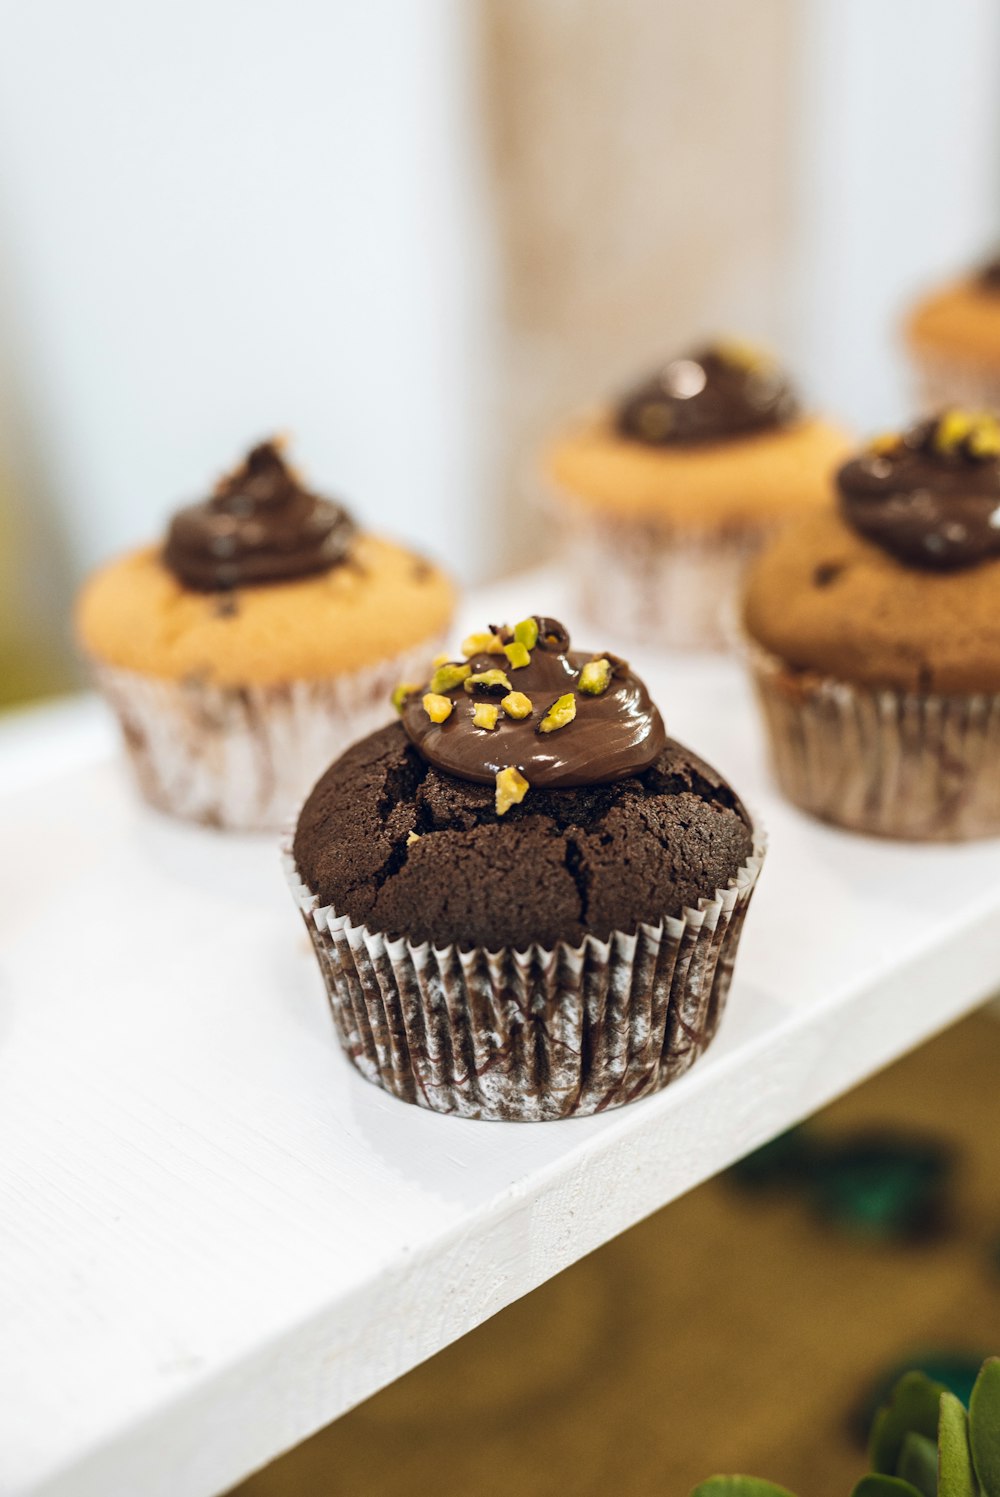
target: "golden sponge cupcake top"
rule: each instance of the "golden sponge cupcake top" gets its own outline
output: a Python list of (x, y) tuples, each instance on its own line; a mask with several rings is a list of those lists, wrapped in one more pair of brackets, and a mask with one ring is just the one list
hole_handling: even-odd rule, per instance
[(751, 569), (743, 615), (749, 636), (794, 668), (867, 685), (945, 694), (1000, 691), (1000, 424), (988, 414), (948, 410), (901, 433), (880, 438), (842, 467), (837, 477), (840, 511), (814, 515), (773, 543)]
[(756, 526), (826, 497), (829, 472), (846, 450), (845, 438), (822, 422), (801, 416), (798, 398), (786, 374), (769, 354), (744, 343), (725, 341), (703, 346), (670, 361), (625, 394), (617, 406), (606, 409), (557, 440), (547, 453), (547, 470), (557, 487), (586, 507), (710, 530)]
[(1000, 364), (1000, 256), (987, 262), (975, 272), (929, 293), (918, 302), (905, 322), (904, 331), (907, 340), (915, 352), (986, 364)]
[(76, 629), (83, 649), (104, 663), (162, 679), (194, 679), (231, 686), (318, 679), (375, 665), (443, 633), (454, 609), (455, 592), (444, 572), (398, 544), (360, 532), (343, 506), (311, 493), (284, 460), (276, 443), (264, 443), (216, 487), (211, 499), (185, 508), (172, 520), (165, 545), (142, 548), (101, 568), (84, 587), (77, 606)]

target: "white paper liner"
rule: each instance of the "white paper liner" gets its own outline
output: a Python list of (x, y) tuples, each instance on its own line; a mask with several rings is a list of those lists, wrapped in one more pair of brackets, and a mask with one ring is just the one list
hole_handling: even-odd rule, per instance
[(579, 946), (464, 951), (389, 939), (320, 904), (300, 879), (287, 841), (283, 859), (288, 880), (316, 951), (342, 1047), (362, 1076), (396, 1096), (434, 1111), (478, 1119), (540, 1121), (586, 1115), (617, 1107), (663, 1087), (693, 1064), (714, 1037), (726, 1000), (741, 929), (766, 850), (766, 837), (757, 825), (751, 855), (724, 890), (656, 926), (641, 925), (634, 936), (616, 932), (605, 942), (587, 936)]
[(959, 359), (922, 352), (911, 352), (911, 364), (915, 373), (917, 409), (926, 414), (932, 414), (945, 407), (956, 406), (968, 409), (986, 409), (1000, 412), (1000, 359), (994, 362)]
[(354, 741), (379, 727), (391, 717), (390, 693), (401, 680), (424, 679), (433, 656), (443, 648), (443, 639), (434, 638), (377, 666), (322, 680), (298, 680), (278, 685), (226, 687), (199, 680), (166, 681), (92, 661), (95, 681), (119, 719), (134, 774), (145, 799), (168, 814), (220, 828), (244, 831), (281, 831), (326, 766)]
[(725, 622), (749, 564), (780, 529), (780, 525), (747, 526), (711, 534), (688, 527), (621, 516), (606, 517), (564, 500), (554, 506), (566, 573), (575, 589), (579, 613), (595, 626), (641, 644), (682, 649), (726, 650), (731, 644)]
[(939, 695), (872, 687), (796, 672), (753, 641), (743, 641), (767, 729), (773, 770), (782, 792), (798, 807), (823, 820), (854, 831), (906, 840), (955, 841), (1000, 835), (1000, 694)]

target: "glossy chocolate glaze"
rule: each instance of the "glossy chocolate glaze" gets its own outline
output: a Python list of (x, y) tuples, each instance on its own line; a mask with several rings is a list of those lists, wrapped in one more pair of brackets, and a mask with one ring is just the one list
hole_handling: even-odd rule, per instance
[(884, 438), (840, 469), (836, 478), (841, 513), (857, 531), (908, 564), (933, 569), (968, 567), (1000, 552), (1000, 430), (992, 417), (952, 411), (918, 423), (900, 435)]
[[(611, 782), (643, 772), (658, 757), (667, 741), (663, 721), (643, 682), (630, 671), (626, 663), (603, 651), (613, 667), (612, 681), (602, 695), (590, 695), (577, 689), (581, 668), (598, 654), (570, 650), (568, 632), (555, 620), (539, 617), (539, 638), (528, 665), (512, 670), (503, 654), (474, 654), (466, 661), (476, 674), (492, 669), (504, 669), (513, 690), (527, 695), (534, 705), (530, 716), (519, 721), (500, 712), (496, 729), (476, 728), (471, 717), (477, 701), (501, 702), (504, 691), (467, 693), (463, 684), (446, 693), (454, 704), (447, 721), (435, 725), (421, 704), (426, 686), (407, 697), (402, 707), (403, 728), (421, 755), (439, 771), (473, 783), (493, 783), (499, 770), (513, 766), (535, 787), (575, 787)], [(566, 693), (573, 693), (577, 712), (573, 721), (549, 734), (538, 730), (551, 704)]]
[(617, 410), (616, 425), (620, 434), (653, 446), (716, 441), (777, 427), (795, 418), (799, 412), (798, 401), (783, 371), (770, 357), (737, 344), (719, 343), (705, 346), (674, 359), (625, 395)]
[(351, 516), (341, 505), (307, 491), (286, 463), (276, 442), (268, 441), (253, 448), (243, 463), (218, 483), (211, 499), (182, 508), (170, 522), (163, 560), (185, 586), (206, 591), (289, 580), (321, 572), (346, 559), (357, 528)]

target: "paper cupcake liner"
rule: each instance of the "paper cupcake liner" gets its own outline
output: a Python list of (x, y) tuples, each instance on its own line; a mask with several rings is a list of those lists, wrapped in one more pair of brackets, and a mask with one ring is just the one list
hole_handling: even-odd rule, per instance
[(751, 856), (725, 889), (657, 925), (641, 925), (635, 935), (617, 932), (604, 942), (588, 936), (580, 945), (463, 951), (387, 938), (321, 904), (300, 880), (288, 844), (284, 858), (287, 876), (316, 952), (342, 1047), (364, 1077), (402, 1100), (439, 1112), (479, 1119), (539, 1121), (586, 1115), (617, 1107), (663, 1087), (690, 1067), (715, 1035), (727, 996), (742, 925), (763, 859), (767, 841), (758, 827)]
[(725, 650), (733, 644), (726, 623), (749, 563), (781, 528), (771, 525), (735, 527), (710, 534), (689, 527), (618, 517), (597, 516), (576, 505), (568, 514), (564, 503), (559, 506), (558, 532), (580, 614), (592, 624), (626, 641), (683, 649)]
[(917, 404), (922, 413), (932, 414), (944, 407), (955, 406), (971, 409), (987, 409), (1000, 412), (1000, 362), (965, 361), (924, 353), (911, 353), (911, 363), (915, 373)]
[(939, 695), (870, 687), (796, 672), (754, 642), (747, 642), (746, 648), (769, 739), (773, 768), (781, 790), (794, 804), (822, 820), (853, 830), (897, 839), (953, 841), (1000, 835), (1000, 694)]
[(177, 817), (220, 828), (244, 831), (280, 831), (328, 764), (356, 740), (380, 726), (390, 718), (389, 694), (401, 679), (422, 679), (444, 640), (433, 639), (375, 667), (322, 680), (297, 680), (275, 685), (226, 687), (200, 680), (166, 681), (93, 661), (95, 681), (119, 719), (132, 768), (144, 799), (159, 809)]

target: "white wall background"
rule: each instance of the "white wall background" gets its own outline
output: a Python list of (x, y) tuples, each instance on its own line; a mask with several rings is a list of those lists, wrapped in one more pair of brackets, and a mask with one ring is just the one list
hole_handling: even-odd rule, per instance
[(484, 483), (480, 438), (488, 401), (491, 263), (483, 209), (469, 7), (456, 0), (366, 0), (360, 4), (315, 0), (9, 0), (0, 6), (0, 263), (8, 335), (0, 356), (13, 370), (47, 483), (67, 527), (76, 573), (117, 548), (153, 536), (177, 501), (194, 496), (253, 439), (281, 427), (294, 432), (296, 453), (317, 484), (346, 497), (365, 519), (460, 558), (470, 555), (473, 504)]
[[(493, 458), (505, 435), (496, 384), (525, 378), (503, 359), (493, 187), (484, 150), (476, 48), (480, 12), (498, 0), (31, 0), (0, 0), (0, 393), (0, 465), (21, 453), (27, 499), (49, 504), (66, 535), (74, 576), (108, 553), (156, 534), (171, 507), (195, 495), (253, 439), (276, 428), (291, 428), (302, 464), (319, 485), (345, 496), (365, 519), (432, 548), (476, 576), (494, 565), (489, 505), (496, 502)], [(738, 236), (726, 284), (738, 285), (750, 333), (771, 328), (778, 299), (786, 351), (815, 399), (865, 429), (905, 415), (904, 385), (889, 334), (901, 302), (924, 282), (977, 256), (1000, 234), (1000, 9), (989, 0), (786, 0), (795, 95), (796, 165), (787, 178), (787, 302), (771, 277), (756, 303)], [(720, 43), (718, 0), (688, 4), (692, 67)], [(607, 4), (617, 27), (635, 23), (642, 11), (610, 1), (536, 0), (582, 28)], [(675, 211), (714, 223), (712, 183), (703, 180)], [(741, 66), (762, 67), (775, 42), (755, 33)], [(535, 62), (558, 77), (562, 54)], [(708, 117), (728, 100), (705, 99)]]

